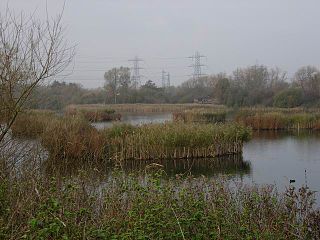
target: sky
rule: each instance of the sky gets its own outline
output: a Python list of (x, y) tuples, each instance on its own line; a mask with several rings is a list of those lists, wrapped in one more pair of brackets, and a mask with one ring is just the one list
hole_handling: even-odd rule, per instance
[[(245, 67), (256, 64), (263, 64), (269, 67), (279, 67), (292, 76), (299, 67), (309, 65), (320, 67), (320, 0), (160, 0), (66, 0), (63, 18), (63, 23), (66, 29), (65, 36), (71, 44), (76, 44), (76, 55), (67, 77), (58, 80), (78, 83), (88, 88), (102, 87), (104, 83), (103, 74), (111, 68), (123, 66), (132, 67), (132, 62), (128, 61), (136, 56), (144, 60), (140, 63), (142, 83), (150, 79), (160, 86), (162, 69), (171, 74), (171, 83), (176, 86), (188, 79), (193, 72), (192, 65), (191, 57), (197, 51), (206, 56), (201, 59), (203, 64), (202, 71), (206, 74), (210, 74), (222, 72), (229, 74), (238, 67)], [(46, 3), (50, 17), (62, 12), (64, 0), (0, 0), (0, 13), (6, 12), (7, 6), (17, 12), (22, 11), (26, 14), (34, 13), (39, 19), (45, 18)]]

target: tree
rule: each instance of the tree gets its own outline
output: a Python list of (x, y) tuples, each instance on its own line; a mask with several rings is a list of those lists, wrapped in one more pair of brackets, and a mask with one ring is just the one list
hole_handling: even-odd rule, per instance
[(48, 17), (46, 21), (37, 20), (32, 17), (26, 17), (24, 14), (16, 15), (8, 9), (3, 15), (0, 15), (0, 109), (0, 114), (3, 118), (4, 124), (0, 128), (0, 142), (2, 141), (20, 112), (22, 111), (26, 103), (36, 86), (37, 86), (45, 80), (53, 77), (63, 72), (72, 60), (74, 55), (74, 47), (69, 45), (64, 39), (64, 32), (62, 26), (62, 13), (50, 21)]
[(119, 68), (114, 68), (110, 70), (104, 74), (105, 81), (105, 85), (104, 87), (109, 95), (113, 97), (115, 105), (117, 102), (117, 95), (125, 95), (127, 94), (131, 84), (130, 77), (130, 69), (126, 67), (121, 67)]
[(228, 100), (228, 104), (235, 104), (239, 106), (245, 105), (249, 105), (249, 106), (262, 104), (263, 105), (268, 105), (272, 104), (272, 98), (275, 94), (288, 86), (289, 85), (285, 82), (287, 74), (286, 73), (277, 68), (273, 69), (269, 69), (263, 65), (256, 65), (245, 68), (241, 68), (234, 71), (233, 76), (230, 82), (230, 88)]
[(278, 93), (274, 98), (274, 105), (275, 107), (286, 108), (291, 108), (296, 107), (301, 105), (303, 100), (303, 94), (301, 89), (299, 88), (289, 88), (291, 89), (286, 89)]
[(320, 95), (320, 73), (319, 69), (313, 66), (307, 66), (300, 68), (295, 74), (294, 79), (302, 89), (305, 96), (308, 100), (313, 100), (319, 97)]

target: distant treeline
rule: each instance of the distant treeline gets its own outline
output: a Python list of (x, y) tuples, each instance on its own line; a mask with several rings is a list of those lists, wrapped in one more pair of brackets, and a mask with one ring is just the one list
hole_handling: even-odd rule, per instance
[(129, 68), (122, 67), (112, 69), (105, 73), (105, 88), (87, 89), (78, 84), (53, 81), (49, 86), (40, 86), (35, 92), (32, 99), (29, 104), (32, 108), (61, 109), (70, 104), (125, 103), (191, 103), (195, 100), (212, 100), (216, 103), (234, 107), (251, 106), (268, 106), (283, 107), (287, 108), (301, 106), (320, 106), (320, 72), (318, 68), (311, 66), (306, 66), (301, 68), (295, 73), (293, 78), (289, 79), (286, 72), (276, 68), (269, 68), (263, 65), (255, 65), (244, 68), (239, 68), (229, 75), (222, 73), (212, 75), (198, 79), (190, 79), (176, 87), (172, 86), (164, 88), (156, 86), (156, 84), (150, 80), (144, 83), (140, 88), (136, 88), (134, 84), (131, 80)]

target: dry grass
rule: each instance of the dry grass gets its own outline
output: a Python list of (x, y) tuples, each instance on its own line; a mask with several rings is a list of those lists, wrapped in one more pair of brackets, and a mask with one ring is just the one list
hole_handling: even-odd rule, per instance
[(192, 124), (170, 123), (164, 124), (150, 124), (135, 128), (127, 125), (121, 125), (108, 129), (104, 130), (106, 136), (110, 143), (112, 155), (112, 159), (117, 160), (125, 160), (132, 159), (143, 160), (150, 159), (203, 158), (234, 154), (242, 152), (243, 142), (248, 141), (251, 135), (250, 129), (233, 124)]
[(72, 106), (77, 108), (94, 109), (102, 109), (106, 108), (115, 110), (118, 113), (167, 113), (172, 112), (183, 111), (188, 109), (211, 108), (219, 108), (223, 107), (219, 105), (203, 104), (111, 104), (107, 105), (99, 104), (93, 104), (91, 105), (72, 105)]
[(111, 108), (107, 107), (100, 107), (102, 108), (94, 107), (87, 107), (79, 105), (75, 106), (76, 105), (71, 105), (67, 107), (66, 106), (65, 113), (67, 116), (79, 116), (83, 117), (89, 121), (91, 122), (112, 121), (117, 121), (121, 120), (121, 115), (115, 112), (115, 110)]
[(40, 138), (43, 145), (48, 151), (51, 159), (64, 159), (72, 162), (76, 159), (90, 159), (95, 162), (110, 159), (118, 161), (122, 161), (130, 159), (141, 160), (150, 159), (206, 158), (239, 153), (242, 152), (243, 142), (250, 138), (250, 129), (233, 124), (188, 124), (180, 123), (150, 124), (139, 127), (135, 127), (128, 125), (117, 125), (109, 129), (102, 130), (98, 130), (91, 126), (88, 121), (80, 117), (61, 117), (54, 115), (39, 114), (39, 116), (31, 114), (23, 117), (29, 122), (35, 121), (34, 123), (26, 126), (23, 121), (18, 121), (14, 129), (15, 135)]
[(251, 127), (256, 130), (280, 130), (299, 129), (303, 129), (320, 130), (320, 113), (312, 112), (300, 112), (295, 110), (291, 111), (277, 111), (272, 109), (268, 109), (271, 111), (262, 110), (258, 109), (254, 110), (241, 110), (237, 113), (235, 117), (235, 121), (246, 126)]
[(53, 111), (41, 110), (34, 110), (30, 111), (27, 111), (20, 114), (18, 116), (15, 122), (12, 126), (11, 131), (12, 129), (12, 135), (16, 137), (34, 138), (42, 134), (46, 126), (53, 120), (57, 119), (58, 117)]
[(226, 118), (227, 112), (225, 108), (209, 109), (198, 109), (186, 110), (181, 112), (177, 112), (173, 113), (173, 120), (177, 122), (181, 121), (187, 123), (222, 123), (226, 121)]
[(107, 158), (106, 153), (106, 141), (100, 132), (90, 125), (89, 125), (87, 121), (82, 118), (77, 118), (63, 117), (52, 121), (45, 127), (41, 137), (41, 143), (49, 152), (51, 160), (67, 160), (70, 162), (78, 163), (89, 160), (95, 162)]

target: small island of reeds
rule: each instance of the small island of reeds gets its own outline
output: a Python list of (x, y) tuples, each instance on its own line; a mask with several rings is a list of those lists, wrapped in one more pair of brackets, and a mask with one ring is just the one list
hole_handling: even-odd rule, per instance
[(112, 155), (112, 159), (136, 159), (143, 160), (147, 159), (194, 158), (204, 158), (241, 153), (244, 142), (250, 139), (251, 133), (250, 129), (236, 124), (201, 124), (168, 123), (164, 124), (150, 124), (139, 127), (135, 127), (124, 125), (115, 126), (104, 131), (110, 143)]
[(222, 123), (226, 121), (227, 110), (223, 109), (211, 109), (207, 108), (209, 109), (197, 109), (187, 110), (176, 112), (173, 113), (173, 121), (178, 122), (176, 121), (181, 121), (187, 123)]
[(255, 130), (286, 130), (298, 129), (320, 130), (320, 114), (317, 112), (310, 112), (297, 109), (292, 109), (291, 111), (286, 109), (261, 109), (243, 109), (238, 112), (234, 117), (234, 121), (245, 126), (250, 127)]

